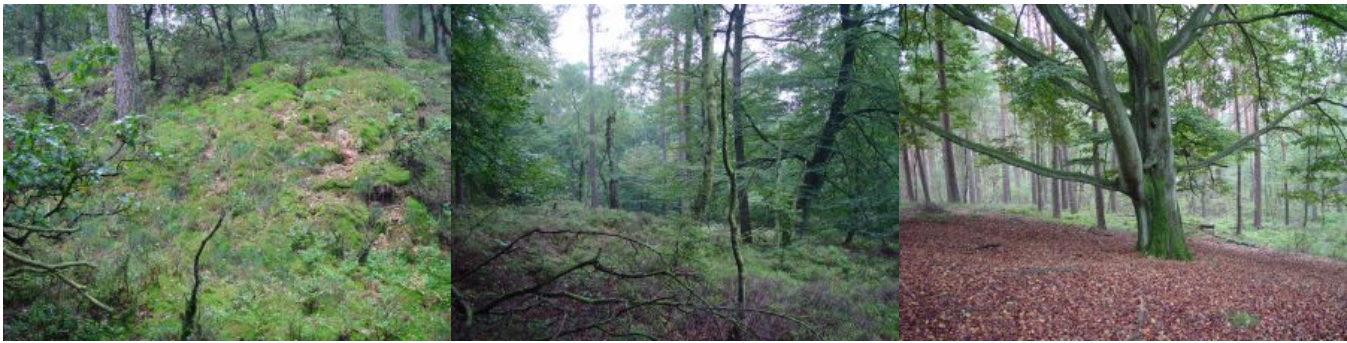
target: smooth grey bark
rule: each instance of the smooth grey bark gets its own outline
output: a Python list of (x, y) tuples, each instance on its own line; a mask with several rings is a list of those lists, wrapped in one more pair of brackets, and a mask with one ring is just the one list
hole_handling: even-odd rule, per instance
[(384, 4), (380, 6), (382, 13), (384, 27), (385, 41), (392, 54), (398, 57), (402, 57), (404, 52), (404, 43), (402, 35), (400, 15), (400, 10), (397, 4)]

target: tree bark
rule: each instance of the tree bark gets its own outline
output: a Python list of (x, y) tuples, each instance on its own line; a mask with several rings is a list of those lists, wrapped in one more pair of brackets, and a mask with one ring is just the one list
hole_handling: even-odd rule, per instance
[[(1061, 218), (1062, 203), (1062, 196), (1063, 194), (1061, 184), (1064, 182), (1056, 178), (1049, 181), (1051, 183), (1050, 188), (1051, 193), (1052, 215), (1053, 218)], [(1057, 169), (1062, 169), (1061, 156), (1061, 149), (1059, 145), (1053, 145), (1051, 154), (1052, 156), (1052, 166)]]
[[(1104, 199), (1101, 187), (1095, 185), (1093, 187), (1095, 204), (1094, 205), (1096, 220), (1096, 227), (1100, 229), (1107, 229), (1104, 211)], [(1102, 171), (1101, 158), (1098, 143), (1094, 143), (1091, 147), (1092, 161), (1095, 177), (1103, 178)], [(1091, 118), (1092, 132), (1099, 132), (1098, 120)]]
[[(224, 38), (224, 29), (220, 21), (218, 13), (216, 9), (216, 5), (207, 5), (208, 11), (211, 17), (215, 27), (216, 38), (221, 52), (220, 55), (222, 59), (220, 66), (222, 69), (223, 79), (226, 85), (226, 90), (232, 90), (233, 85), (232, 80), (232, 66), (230, 48)], [(340, 32), (340, 24), (338, 26)]]
[(118, 117), (121, 118), (141, 112), (140, 93), (139, 89), (136, 52), (131, 32), (131, 18), (129, 5), (119, 5), (107, 4), (109, 31), (111, 40), (118, 48), (118, 60), (114, 68), (114, 85), (116, 97), (116, 108)]
[[(1235, 193), (1236, 211), (1236, 218), (1235, 223), (1236, 235), (1242, 235), (1243, 225), (1243, 162), (1236, 162), (1236, 189)], [(1233, 82), (1235, 89), (1233, 121), (1235, 128), (1235, 132), (1242, 134), (1244, 132), (1242, 128), (1243, 114), (1240, 97), (1238, 91), (1238, 81)]]
[[(1002, 91), (998, 92), (999, 98), (998, 104), (1000, 117), (1001, 131), (1002, 140), (1008, 142), (1010, 138), (1007, 128), (1011, 125), (1008, 120), (1008, 115), (1006, 97), (1006, 93)], [(1002, 164), (1002, 203), (1007, 205), (1012, 203), (1011, 184), (1011, 176), (1012, 170), (1008, 164)]]
[[(733, 143), (735, 166), (739, 167), (744, 166), (747, 161), (743, 128), (745, 109), (741, 99), (741, 95), (743, 84), (742, 74), (743, 70), (743, 33), (745, 26), (745, 13), (748, 5), (740, 5), (735, 16), (731, 18), (733, 35), (731, 75), (732, 84), (731, 93), (731, 99), (733, 115)], [(736, 220), (745, 242), (753, 243), (752, 229), (747, 184), (740, 182), (735, 193), (737, 214)]]
[(608, 162), (608, 175), (609, 175), (607, 188), (608, 194), (608, 207), (614, 209), (620, 209), (619, 195), (618, 191), (619, 179), (617, 172), (616, 159), (613, 153), (613, 139), (614, 135), (613, 130), (616, 120), (616, 110), (612, 110), (606, 120), (605, 139), (605, 152)]
[(153, 33), (153, 17), (155, 4), (145, 4), (143, 13), (144, 33), (143, 35), (147, 46), (147, 54), (149, 59), (148, 72), (148, 76), (153, 83), (153, 89), (156, 93), (160, 91), (162, 87), (158, 74), (157, 59), (154, 47)]
[(261, 24), (257, 15), (256, 5), (249, 3), (248, 8), (250, 16), (250, 22), (255, 34), (260, 59), (265, 60), (269, 59), (263, 32), (261, 29)]
[(902, 165), (903, 179), (905, 182), (905, 193), (910, 201), (918, 201), (915, 185), (913, 178), (913, 173), (909, 153), (909, 148), (905, 147), (900, 147), (900, 160)]
[(915, 155), (917, 162), (917, 168), (923, 196), (923, 202), (929, 205), (932, 201), (930, 195), (927, 177), (926, 166), (927, 162), (922, 153), (923, 148), (914, 148)]
[[(1262, 228), (1263, 207), (1262, 196), (1262, 163), (1261, 154), (1262, 148), (1261, 141), (1261, 137), (1255, 137), (1252, 145), (1255, 149), (1253, 155), (1251, 183), (1251, 197), (1253, 201), (1253, 228), (1256, 230)], [(1250, 129), (1254, 132), (1259, 132), (1259, 107), (1251, 105), (1249, 109), (1253, 111), (1252, 115), (1249, 119), (1251, 125)]]
[[(941, 113), (940, 117), (942, 128), (947, 131), (951, 131), (951, 120), (949, 112), (950, 105), (948, 100), (947, 77), (945, 70), (946, 60), (946, 51), (943, 37), (937, 35), (935, 40), (936, 56), (936, 68), (939, 90), (942, 95), (940, 99)], [(944, 163), (946, 187), (947, 191), (947, 201), (953, 203), (960, 203), (959, 190), (955, 166), (952, 144), (948, 139), (942, 139), (942, 155)]]
[(37, 70), (40, 83), (46, 92), (45, 97), (44, 113), (50, 118), (55, 117), (56, 101), (54, 94), (54, 80), (44, 57), (44, 42), (46, 35), (46, 20), (45, 9), (46, 5), (42, 4), (35, 5), (37, 25), (34, 31), (32, 55), (34, 65)]
[(713, 155), (715, 150), (714, 143), (717, 129), (711, 113), (712, 99), (712, 90), (711, 81), (714, 75), (711, 61), (714, 59), (713, 45), (714, 41), (713, 31), (714, 19), (711, 5), (699, 5), (700, 13), (698, 21), (698, 28), (701, 34), (701, 76), (699, 80), (699, 87), (702, 92), (700, 110), (703, 121), (704, 139), (702, 139), (701, 162), (701, 175), (697, 194), (693, 204), (693, 217), (699, 220), (705, 220), (706, 210), (713, 194)]
[[(843, 44), (843, 50), (836, 83), (827, 118), (819, 135), (812, 156), (805, 162), (803, 181), (798, 191), (795, 206), (801, 217), (796, 230), (798, 234), (805, 234), (811, 214), (811, 203), (823, 186), (827, 164), (833, 155), (835, 136), (842, 128), (848, 117), (845, 107), (851, 84), (852, 71), (858, 46), (856, 31), (861, 27), (861, 21), (853, 16), (853, 6), (844, 4), (839, 6)], [(947, 145), (945, 150), (948, 159), (951, 148)], [(858, 5), (854, 10), (859, 11)]]
[(403, 41), (400, 21), (400, 10), (397, 4), (384, 4), (379, 6), (381, 7), (384, 25), (385, 41), (392, 54), (397, 57), (403, 57)]

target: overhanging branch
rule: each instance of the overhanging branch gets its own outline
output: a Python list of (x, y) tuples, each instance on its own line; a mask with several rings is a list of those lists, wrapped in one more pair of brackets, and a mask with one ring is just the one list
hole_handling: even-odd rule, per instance
[(1056, 170), (1028, 161), (1008, 152), (968, 140), (944, 129), (937, 125), (915, 115), (906, 115), (902, 112), (895, 112), (885, 109), (864, 109), (857, 113), (876, 112), (891, 113), (910, 120), (925, 129), (941, 137), (961, 146), (1002, 162), (1028, 171), (1044, 177), (1087, 184), (1114, 191), (1122, 191), (1119, 185), (1115, 182), (1082, 173)]
[(1205, 168), (1215, 164), (1220, 160), (1237, 151), (1244, 148), (1249, 144), (1259, 137), (1274, 130), (1280, 129), (1279, 125), (1283, 121), (1292, 113), (1309, 106), (1324, 102), (1326, 98), (1320, 97), (1315, 97), (1304, 100), (1284, 110), (1276, 116), (1274, 120), (1269, 122), (1268, 126), (1248, 135), (1214, 155), (1192, 164), (1177, 167), (1177, 171), (1184, 172)]

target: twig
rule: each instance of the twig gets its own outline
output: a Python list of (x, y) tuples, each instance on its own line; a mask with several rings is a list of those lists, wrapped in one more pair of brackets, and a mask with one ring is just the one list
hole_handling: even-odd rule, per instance
[(201, 282), (199, 270), (200, 260), (203, 251), (209, 241), (216, 233), (220, 228), (229, 210), (225, 209), (221, 213), (214, 226), (205, 239), (203, 239), (195, 255), (193, 269), (194, 282), (191, 294), (186, 306), (186, 310), (183, 317), (183, 323), (181, 331), (180, 340), (187, 340), (191, 335), (195, 325), (199, 291)]

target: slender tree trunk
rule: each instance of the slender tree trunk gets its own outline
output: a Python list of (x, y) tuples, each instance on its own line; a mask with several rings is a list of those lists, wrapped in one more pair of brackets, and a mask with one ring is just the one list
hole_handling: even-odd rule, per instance
[(909, 148), (905, 147), (900, 147), (900, 157), (905, 185), (906, 195), (910, 201), (918, 201), (915, 185), (913, 178), (913, 173), (909, 153)]
[(593, 88), (595, 84), (594, 69), (595, 69), (593, 53), (594, 21), (598, 14), (596, 5), (586, 5), (587, 13), (588, 43), (588, 73), (586, 97), (590, 99), (591, 106), (588, 110), (588, 134), (586, 138), (586, 171), (587, 187), (590, 197), (588, 205), (592, 207), (598, 207), (602, 205), (602, 196), (599, 190), (599, 184), (596, 145), (594, 138), (597, 134), (595, 114), (596, 109), (592, 107)]
[[(1236, 189), (1235, 193), (1236, 211), (1236, 220), (1235, 227), (1237, 235), (1242, 235), (1243, 225), (1243, 161), (1236, 162)], [(1233, 114), (1234, 118), (1235, 132), (1242, 134), (1244, 132), (1241, 124), (1243, 120), (1243, 112), (1241, 106), (1241, 100), (1238, 91), (1238, 87), (1236, 83), (1235, 103), (1234, 101), (1235, 110)]]
[[(732, 21), (733, 38), (731, 74), (732, 85), (731, 92), (731, 99), (733, 115), (733, 144), (735, 164), (736, 168), (744, 166), (747, 161), (743, 128), (745, 119), (744, 108), (741, 98), (743, 83), (742, 75), (743, 69), (743, 33), (745, 26), (744, 19), (748, 5), (740, 5), (739, 9)], [(746, 183), (740, 182), (735, 194), (737, 214), (736, 220), (745, 242), (749, 243), (753, 242), (751, 215), (748, 198), (748, 188)]]
[[(1101, 187), (1096, 185), (1093, 187), (1095, 202), (1094, 206), (1096, 221), (1096, 227), (1103, 229), (1107, 228), (1104, 210), (1104, 199)], [(1099, 144), (1095, 143), (1091, 145), (1092, 164), (1095, 176), (1101, 178), (1103, 177)], [(1091, 119), (1092, 131), (1097, 133), (1099, 130), (1098, 119)]]
[[(680, 66), (677, 73), (678, 77), (675, 81), (681, 122), (680, 128), (681, 138), (680, 161), (678, 171), (680, 181), (691, 183), (691, 177), (688, 173), (688, 168), (692, 160), (692, 138), (691, 103), (691, 82), (690, 77), (693, 35), (692, 30), (683, 30), (684, 39), (681, 47), (682, 57)], [(686, 212), (690, 210), (692, 201), (683, 196), (679, 209)]]
[[(953, 203), (960, 203), (959, 191), (952, 144), (948, 139), (942, 139), (942, 153), (944, 161), (946, 187), (947, 189), (947, 201)], [(946, 52), (943, 38), (938, 36), (935, 41), (936, 55), (936, 69), (940, 94), (947, 94), (947, 77), (945, 71)], [(941, 124), (943, 129), (947, 131), (951, 131), (951, 121), (949, 111), (950, 104), (946, 96), (941, 96)]]
[(157, 59), (154, 47), (153, 33), (153, 17), (155, 4), (145, 4), (143, 13), (144, 33), (143, 35), (147, 46), (147, 54), (149, 59), (148, 72), (148, 76), (153, 83), (153, 90), (157, 93), (162, 89), (161, 82), (158, 75)]
[[(216, 38), (221, 52), (220, 56), (222, 58), (220, 67), (222, 68), (223, 79), (226, 85), (226, 90), (231, 91), (233, 86), (232, 79), (232, 66), (230, 49), (224, 38), (223, 27), (221, 24), (218, 13), (216, 9), (216, 5), (206, 5), (215, 27)], [(340, 23), (338, 23), (338, 28), (340, 32)]]
[[(1253, 228), (1256, 230), (1262, 228), (1263, 207), (1262, 196), (1262, 163), (1261, 154), (1262, 148), (1261, 137), (1254, 137), (1253, 146), (1255, 148), (1252, 166), (1251, 197), (1253, 201)], [(1249, 120), (1251, 124), (1250, 128), (1251, 132), (1258, 132), (1259, 128), (1259, 108), (1251, 104), (1250, 108), (1253, 112)]]
[[(239, 46), (236, 37), (233, 24), (234, 20), (234, 9), (229, 5), (225, 4), (223, 5), (219, 5), (223, 7), (225, 16), (224, 23), (229, 39), (229, 53), (235, 54)], [(232, 67), (237, 68), (242, 61), (237, 55), (230, 58), (235, 63)]]
[[(1036, 208), (1038, 212), (1043, 212), (1044, 208), (1044, 198), (1042, 193), (1044, 188), (1042, 178), (1036, 174), (1030, 175), (1033, 198)], [(1042, 156), (1042, 149), (1041, 144), (1034, 142), (1033, 158), (1036, 163), (1042, 165), (1044, 162)]]
[[(744, 280), (744, 263), (739, 251), (738, 240), (738, 231), (736, 223), (736, 198), (739, 193), (735, 169), (731, 164), (729, 153), (730, 145), (727, 132), (721, 132), (721, 158), (723, 167), (727, 177), (730, 189), (726, 201), (728, 205), (725, 218), (731, 234), (730, 241), (737, 273), (736, 282), (736, 295), (737, 319), (729, 336), (730, 340), (738, 340), (742, 338), (742, 324), (746, 318), (744, 310), (746, 302)], [(734, 30), (738, 27), (742, 27), (744, 5), (735, 5), (731, 12), (727, 32)], [(720, 123), (722, 127), (728, 125), (728, 116), (725, 106), (726, 100), (725, 79), (723, 75), (721, 79)], [(730, 47), (732, 35), (727, 34), (724, 54), (728, 56), (734, 48)], [(725, 75), (726, 56), (722, 56), (721, 74)], [(732, 36), (742, 36), (741, 32)]]
[(915, 155), (917, 162), (917, 169), (919, 174), (919, 178), (922, 190), (923, 200), (924, 203), (929, 204), (932, 202), (930, 195), (926, 169), (926, 160), (921, 152), (925, 149), (919, 148), (914, 148)]
[[(56, 101), (54, 94), (54, 80), (50, 72), (50, 69), (45, 60), (43, 48), (46, 35), (46, 20), (45, 9), (46, 5), (42, 4), (35, 5), (37, 25), (34, 31), (32, 56), (34, 64), (37, 70), (40, 82), (46, 92), (45, 99), (44, 113), (49, 118), (55, 117)], [(123, 113), (119, 111), (119, 116)], [(119, 105), (118, 110), (122, 109)]]
[[(999, 98), (999, 108), (1001, 131), (1002, 140), (1009, 142), (1010, 137), (1008, 133), (1008, 129), (1011, 125), (1008, 120), (1008, 115), (1006, 97), (1006, 92), (998, 92)], [(1007, 205), (1012, 202), (1011, 185), (1011, 170), (1010, 165), (1002, 163), (1002, 203)]]
[(613, 152), (613, 139), (614, 135), (613, 130), (616, 120), (616, 111), (614, 108), (610, 113), (606, 120), (605, 137), (605, 154), (608, 161), (608, 173), (609, 175), (607, 188), (608, 194), (608, 199), (607, 203), (609, 208), (616, 209), (620, 209), (619, 195), (618, 191), (619, 179), (617, 172), (616, 162), (616, 158)]
[(131, 17), (129, 5), (119, 5), (107, 4), (109, 31), (111, 40), (118, 48), (118, 60), (113, 70), (116, 99), (116, 107), (118, 118), (122, 118), (140, 112), (140, 95), (137, 66), (137, 57), (131, 30)]
[(425, 22), (425, 8), (429, 5), (423, 4), (417, 4), (416, 7), (417, 12), (416, 17), (416, 22), (412, 27), (415, 34), (418, 42), (425, 42), (425, 35), (426, 31)]
[(250, 22), (255, 34), (257, 47), (258, 47), (259, 55), (261, 60), (265, 60), (269, 59), (263, 32), (261, 29), (261, 24), (257, 15), (256, 6), (257, 5), (249, 4), (248, 8), (250, 16)]
[[(796, 231), (802, 235), (806, 231), (811, 213), (811, 202), (823, 186), (827, 164), (833, 153), (835, 136), (842, 129), (847, 117), (845, 107), (851, 83), (852, 72), (858, 44), (856, 31), (861, 25), (861, 21), (852, 15), (853, 5), (839, 5), (841, 21), (843, 52), (838, 72), (837, 83), (829, 109), (828, 116), (820, 133), (812, 155), (805, 163), (803, 181), (797, 194), (795, 208), (802, 215)], [(950, 155), (951, 148), (947, 143), (945, 147), (946, 157), (952, 162)], [(956, 186), (949, 190), (957, 196)], [(948, 165), (948, 169), (952, 171), (952, 165)], [(859, 5), (855, 9), (859, 12)]]
[[(1061, 205), (1063, 192), (1061, 187), (1062, 181), (1057, 179), (1052, 179), (1049, 181), (1051, 184), (1050, 189), (1051, 193), (1052, 213), (1052, 218), (1061, 218), (1061, 213), (1062, 207)], [(1053, 145), (1051, 154), (1052, 156), (1052, 164), (1055, 169), (1061, 169), (1062, 165), (1061, 160), (1060, 146), (1056, 145)]]
[(693, 204), (693, 215), (698, 220), (705, 220), (707, 209), (714, 193), (713, 189), (713, 154), (715, 150), (714, 144), (716, 133), (716, 126), (712, 118), (711, 110), (712, 102), (712, 92), (711, 81), (714, 76), (711, 62), (714, 58), (713, 46), (714, 42), (713, 30), (714, 20), (712, 9), (710, 5), (699, 5), (700, 11), (698, 22), (698, 28), (701, 33), (701, 75), (699, 88), (702, 93), (700, 111), (702, 115), (704, 135), (701, 153), (701, 175), (697, 195)]

